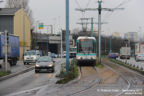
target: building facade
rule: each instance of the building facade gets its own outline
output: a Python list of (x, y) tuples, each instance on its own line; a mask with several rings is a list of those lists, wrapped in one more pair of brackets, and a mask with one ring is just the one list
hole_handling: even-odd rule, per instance
[(30, 21), (23, 8), (19, 9), (20, 8), (4, 8), (0, 9), (0, 32), (4, 32), (6, 30), (11, 34), (18, 36), (19, 36), (20, 50), (20, 60), (22, 60), (23, 54), (23, 52), (27, 51), (25, 50), (30, 50), (31, 48), (31, 25)]

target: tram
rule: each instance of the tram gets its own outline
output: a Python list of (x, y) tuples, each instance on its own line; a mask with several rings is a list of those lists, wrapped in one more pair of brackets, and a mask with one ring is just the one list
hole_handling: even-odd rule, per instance
[(96, 42), (97, 44), (96, 39), (95, 37), (91, 37), (81, 36), (77, 38), (76, 45), (76, 50), (77, 48), (76, 52), (77, 50), (76, 55), (76, 57), (78, 65), (82, 64), (80, 63), (87, 64), (94, 64), (95, 66), (97, 58), (96, 49)]

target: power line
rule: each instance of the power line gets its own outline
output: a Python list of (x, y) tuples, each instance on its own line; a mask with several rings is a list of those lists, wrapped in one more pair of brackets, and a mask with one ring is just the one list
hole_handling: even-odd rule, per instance
[(75, 2), (78, 6), (80, 9), (81, 7), (78, 1), (76, 0), (75, 1)]
[[(130, 2), (130, 1), (132, 1), (132, 0), (124, 0), (113, 9), (118, 8)], [(105, 15), (103, 20), (103, 22), (106, 20), (106, 18), (109, 18), (113, 14), (113, 12), (110, 13), (108, 12)], [(108, 13), (109, 13), (109, 14)]]
[(88, 0), (88, 4), (87, 2), (86, 7), (87, 9), (92, 0)]

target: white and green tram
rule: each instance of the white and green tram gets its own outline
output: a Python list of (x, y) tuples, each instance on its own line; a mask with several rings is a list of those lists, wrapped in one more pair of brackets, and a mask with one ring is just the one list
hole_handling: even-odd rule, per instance
[(81, 64), (96, 64), (97, 57), (96, 50), (96, 42), (97, 44), (95, 37), (91, 37), (81, 36), (77, 38), (76, 45), (77, 50), (76, 57), (78, 65)]

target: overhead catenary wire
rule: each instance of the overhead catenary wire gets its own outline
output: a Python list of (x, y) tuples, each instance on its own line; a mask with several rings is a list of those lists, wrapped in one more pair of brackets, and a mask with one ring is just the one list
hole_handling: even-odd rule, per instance
[[(118, 8), (124, 5), (129, 3), (129, 2), (133, 0), (124, 0), (119, 4), (118, 4), (114, 9)], [(106, 19), (110, 17), (113, 13), (114, 12), (107, 12), (104, 16), (103, 22), (107, 20)]]
[(79, 3), (78, 0), (75, 0), (75, 2), (78, 6), (80, 9), (81, 7)]
[(86, 7), (87, 9), (92, 0), (88, 0), (88, 4), (87, 2)]

